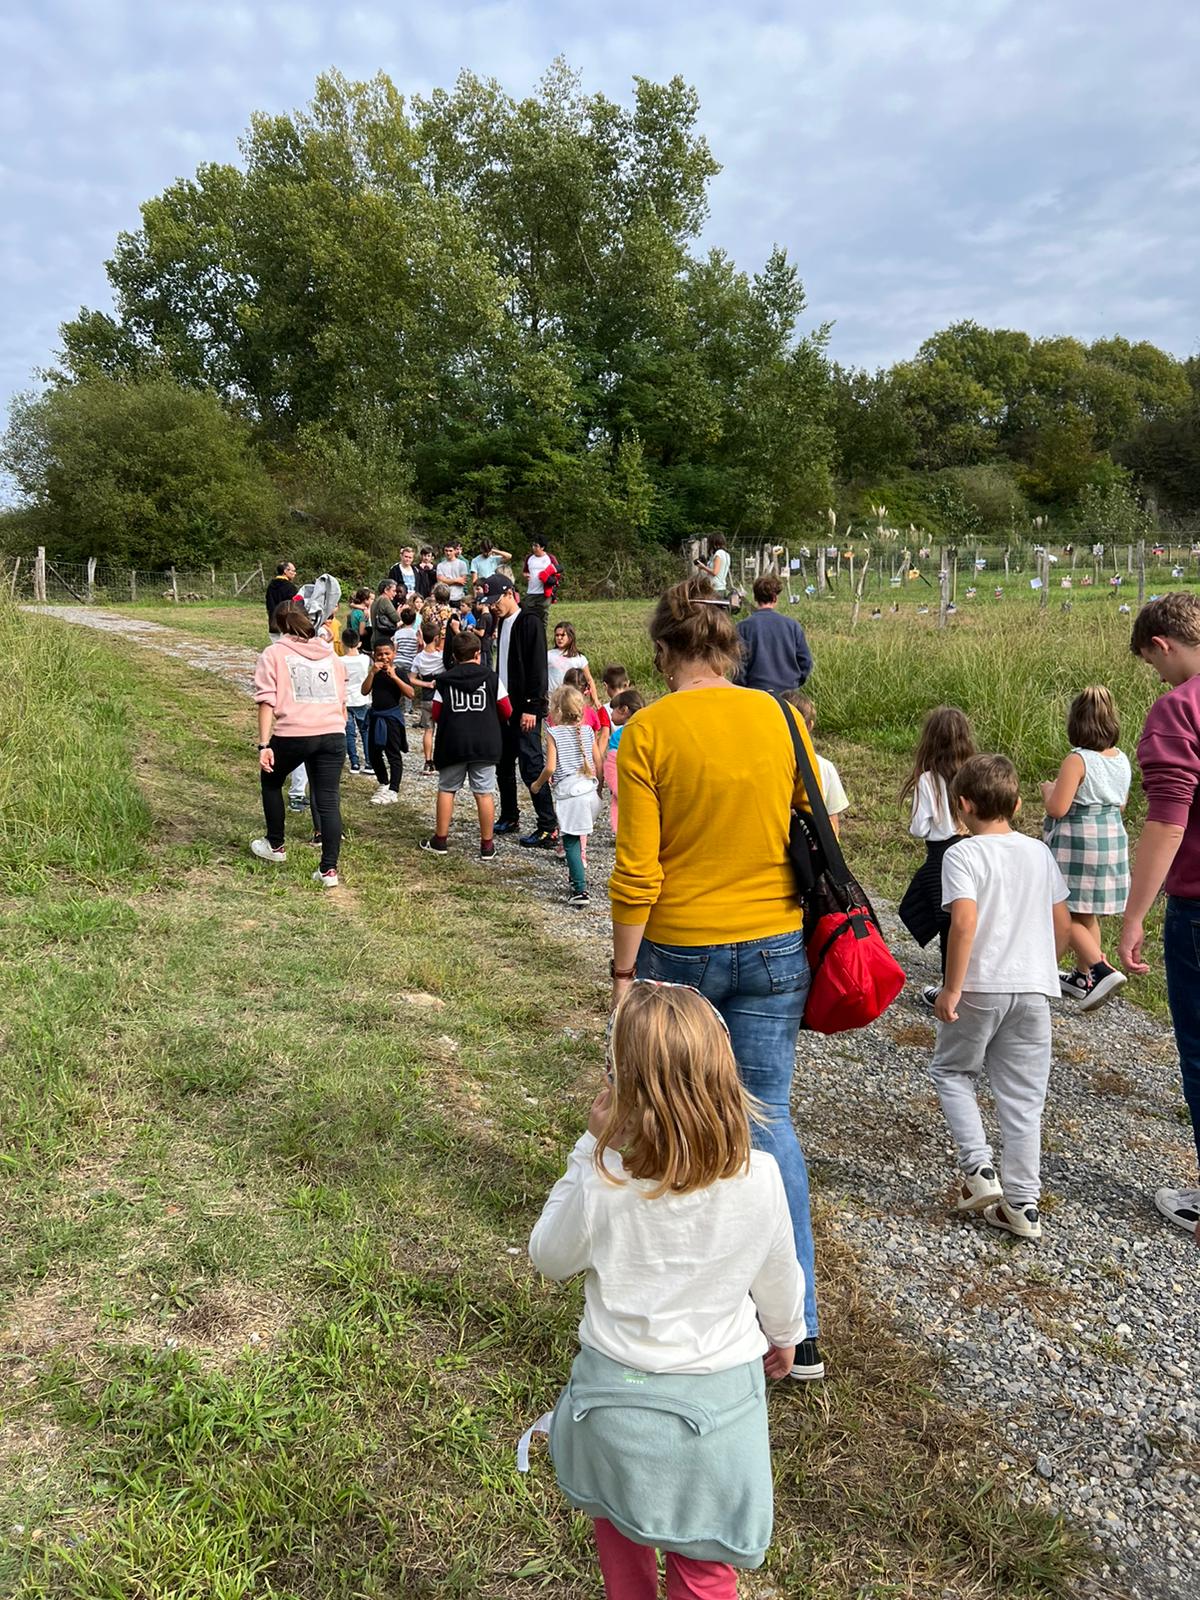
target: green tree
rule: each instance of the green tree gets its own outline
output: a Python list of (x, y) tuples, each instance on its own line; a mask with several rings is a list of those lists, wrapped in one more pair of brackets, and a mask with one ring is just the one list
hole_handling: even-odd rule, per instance
[(39, 518), (44, 542), (66, 558), (83, 559), (93, 555), (112, 562), (155, 568), (206, 564), (239, 550), (259, 554), (275, 540), (281, 524), (282, 504), (270, 477), (252, 448), (247, 425), (229, 413), (211, 390), (186, 387), (167, 377), (121, 379), (99, 375), (14, 401), (0, 459)]

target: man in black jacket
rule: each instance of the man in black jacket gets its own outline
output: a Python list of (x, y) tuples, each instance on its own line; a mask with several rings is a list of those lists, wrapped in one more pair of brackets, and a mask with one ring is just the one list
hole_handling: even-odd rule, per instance
[(278, 637), (274, 628), (274, 614), (278, 605), (293, 601), (297, 593), (296, 578), (296, 569), (293, 563), (285, 560), (277, 565), (276, 576), (268, 583), (265, 596), (269, 633), (273, 637)]
[[(498, 624), (496, 662), (498, 676), (512, 706), (512, 715), (503, 726), (502, 751), (497, 773), (502, 813), (495, 830), (498, 835), (520, 832), (516, 775), (517, 765), (526, 788), (536, 781), (544, 767), (540, 725), (547, 709), (547, 652), (544, 625), (538, 613), (521, 610), (513, 580), (497, 572), (488, 579), (484, 589)], [(557, 842), (557, 828), (552, 799), (546, 786), (532, 797), (537, 820), (535, 831), (520, 840), (522, 845), (535, 848), (550, 848)]]

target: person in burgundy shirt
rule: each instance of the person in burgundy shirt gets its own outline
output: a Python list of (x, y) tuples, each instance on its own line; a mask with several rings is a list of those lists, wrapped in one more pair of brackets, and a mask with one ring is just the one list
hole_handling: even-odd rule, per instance
[[(1143, 957), (1144, 921), (1161, 888), (1167, 889), (1163, 955), (1169, 1005), (1180, 1058), (1184, 1097), (1189, 1110), (1200, 1165), (1200, 596), (1176, 591), (1142, 606), (1133, 625), (1130, 650), (1150, 664), (1170, 689), (1149, 710), (1137, 751), (1147, 802), (1147, 818), (1137, 848), (1120, 940), (1120, 961), (1131, 973), (1144, 973), (1150, 969)], [(1161, 1214), (1200, 1240), (1200, 1188), (1159, 1189), (1154, 1200)]]

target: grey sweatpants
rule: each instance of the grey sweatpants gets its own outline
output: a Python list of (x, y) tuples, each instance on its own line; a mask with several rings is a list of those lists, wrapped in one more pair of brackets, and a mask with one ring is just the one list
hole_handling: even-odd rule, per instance
[(1045, 995), (964, 993), (959, 1001), (957, 1022), (938, 1024), (937, 1039), (929, 1071), (958, 1152), (963, 1171), (969, 1173), (983, 1165), (994, 1165), (991, 1146), (986, 1136), (976, 1097), (976, 1080), (985, 1071), (993, 1093), (1002, 1141), (1001, 1181), (1006, 1201), (1015, 1208), (1038, 1203), (1040, 1192), (1040, 1129), (1051, 1064), (1051, 1026), (1048, 999)]

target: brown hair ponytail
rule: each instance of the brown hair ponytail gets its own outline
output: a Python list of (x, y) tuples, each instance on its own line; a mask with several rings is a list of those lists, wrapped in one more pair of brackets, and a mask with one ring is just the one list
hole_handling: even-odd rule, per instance
[(727, 604), (717, 599), (707, 576), (696, 576), (676, 584), (664, 592), (652, 616), (649, 628), (650, 638), (658, 649), (676, 660), (702, 663), (717, 675), (728, 675), (740, 659), (741, 644)]

